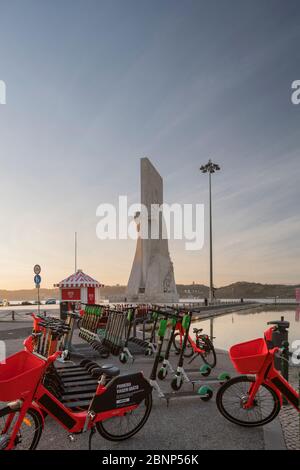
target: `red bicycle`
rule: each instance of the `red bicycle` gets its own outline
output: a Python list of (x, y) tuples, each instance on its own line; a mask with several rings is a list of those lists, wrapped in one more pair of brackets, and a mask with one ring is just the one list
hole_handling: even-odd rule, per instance
[[(214, 368), (216, 365), (216, 353), (212, 342), (208, 335), (202, 333), (203, 329), (193, 328), (193, 332), (195, 335), (195, 342), (189, 334), (188, 339), (184, 352), (184, 357), (191, 358), (190, 363), (197, 357), (200, 355), (205, 364), (207, 364), (210, 368)], [(185, 332), (182, 326), (181, 322), (177, 322), (176, 328), (178, 331), (173, 338), (173, 345), (177, 353), (179, 354), (183, 346), (183, 340)]]
[(217, 393), (216, 400), (218, 408), (222, 415), (228, 420), (241, 426), (252, 427), (264, 425), (272, 421), (278, 414), (282, 405), (282, 394), (300, 413), (299, 395), (288, 382), (274, 367), (274, 359), (275, 355), (281, 356), (286, 352), (286, 348), (271, 347), (268, 349), (275, 326), (271, 327), (265, 333), (265, 337), (234, 345), (230, 349), (229, 354), (232, 362), (238, 372), (246, 375), (242, 375), (231, 379), (220, 387)]
[(57, 398), (43, 382), (46, 372), (61, 354), (60, 350), (48, 357), (44, 357), (32, 351), (32, 336), (25, 341), (25, 349), (9, 357), (4, 364), (0, 364), (0, 402), (8, 402), (0, 411), (0, 450), (18, 449), (25, 450), (32, 450), (37, 447), (45, 424), (45, 416), (48, 415), (55, 419), (63, 428), (67, 430), (70, 436), (90, 430), (92, 435), (96, 430), (106, 439), (113, 441), (120, 441), (131, 437), (143, 427), (149, 416), (152, 405), (152, 388), (141, 372), (123, 375), (119, 375), (119, 369), (114, 366), (99, 366), (98, 384), (87, 409), (83, 410), (73, 410), (69, 408)]

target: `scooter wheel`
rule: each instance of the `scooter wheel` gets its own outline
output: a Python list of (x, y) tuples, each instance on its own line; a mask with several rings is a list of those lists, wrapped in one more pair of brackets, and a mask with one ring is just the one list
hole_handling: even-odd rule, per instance
[(211, 367), (209, 365), (205, 364), (201, 366), (200, 370), (200, 374), (204, 377), (208, 377), (210, 375), (211, 371)]
[(199, 388), (198, 393), (200, 396), (201, 400), (206, 402), (210, 400), (213, 396), (213, 392), (211, 388), (206, 386), (203, 386)]
[(171, 382), (171, 386), (174, 391), (176, 391), (180, 390), (181, 387), (183, 383), (183, 381), (181, 377), (179, 383), (178, 382), (176, 376)]
[(119, 355), (119, 359), (122, 364), (123, 364), (127, 363), (128, 359), (128, 357), (126, 353), (122, 353)]
[(219, 374), (218, 379), (220, 381), (220, 385), (221, 385), (225, 382), (226, 382), (231, 379), (231, 376), (226, 372)]
[(166, 377), (168, 372), (167, 369), (163, 368), (161, 368), (158, 372), (157, 376), (160, 380), (164, 380)]

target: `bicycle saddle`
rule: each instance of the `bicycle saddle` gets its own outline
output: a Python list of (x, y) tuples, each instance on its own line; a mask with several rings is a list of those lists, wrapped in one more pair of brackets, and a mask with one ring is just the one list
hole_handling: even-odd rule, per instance
[(193, 333), (198, 334), (196, 333), (201, 333), (203, 330), (203, 328), (193, 328)]

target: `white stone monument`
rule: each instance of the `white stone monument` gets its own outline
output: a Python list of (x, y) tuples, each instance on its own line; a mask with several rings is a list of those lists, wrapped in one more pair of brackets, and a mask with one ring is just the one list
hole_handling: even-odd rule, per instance
[[(163, 179), (151, 163), (148, 158), (141, 158), (141, 204), (147, 208), (148, 216), (148, 221), (142, 218), (137, 225), (137, 229), (139, 233), (135, 255), (127, 287), (126, 297), (128, 302), (138, 302), (169, 303), (178, 302), (178, 296), (174, 276), (173, 264), (171, 261), (168, 246), (168, 240), (162, 237), (161, 225), (162, 219), (162, 215), (150, 213), (152, 204), (162, 205), (163, 201)], [(143, 233), (142, 223), (148, 223), (148, 238), (143, 238), (140, 233)], [(155, 226), (159, 227), (157, 239), (151, 238), (151, 231)]]

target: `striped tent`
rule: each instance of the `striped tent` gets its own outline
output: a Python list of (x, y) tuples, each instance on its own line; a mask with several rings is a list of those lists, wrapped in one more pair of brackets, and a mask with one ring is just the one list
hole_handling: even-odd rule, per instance
[(65, 288), (70, 288), (91, 287), (97, 288), (101, 287), (104, 287), (104, 285), (99, 283), (99, 282), (83, 272), (82, 270), (78, 269), (76, 272), (65, 279), (56, 284), (54, 284), (54, 287)]

